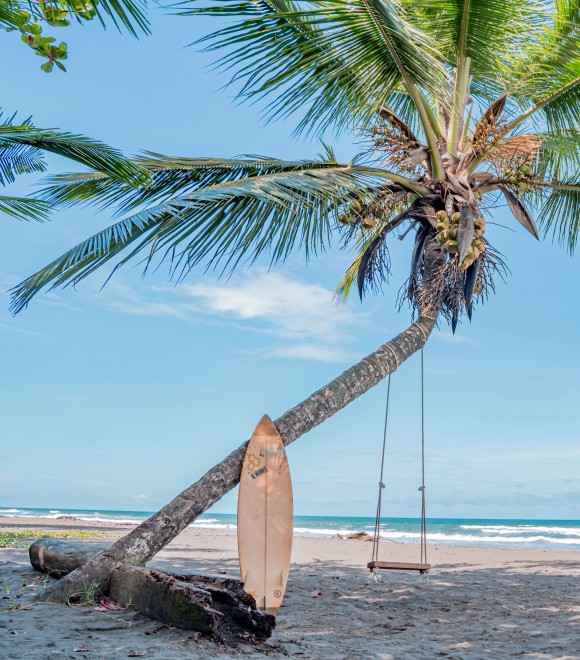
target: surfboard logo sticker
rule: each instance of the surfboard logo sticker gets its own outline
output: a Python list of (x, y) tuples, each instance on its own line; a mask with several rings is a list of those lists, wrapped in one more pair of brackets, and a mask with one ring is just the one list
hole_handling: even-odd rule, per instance
[(268, 470), (266, 466), (265, 466), (253, 472), (249, 472), (252, 479), (255, 479), (261, 476), (267, 472)]

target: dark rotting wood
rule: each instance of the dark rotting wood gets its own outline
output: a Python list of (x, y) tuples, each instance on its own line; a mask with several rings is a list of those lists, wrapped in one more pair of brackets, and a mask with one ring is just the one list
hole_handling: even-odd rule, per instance
[(421, 563), (390, 562), (383, 561), (372, 561), (367, 564), (368, 569), (379, 569), (413, 571), (418, 571), (421, 573), (426, 573), (432, 568), (431, 564)]
[[(116, 567), (112, 572), (109, 587), (102, 595), (123, 606), (129, 606), (148, 617), (181, 629), (198, 631), (228, 645), (234, 645), (240, 641), (262, 641), (270, 637), (277, 621), (275, 617), (258, 609), (254, 597), (245, 592), (241, 581), (232, 577), (189, 574), (174, 574), (151, 568), (126, 565)], [(45, 538), (40, 539), (30, 546), (29, 553), (32, 566), (37, 570), (59, 578), (83, 565), (93, 556), (106, 548), (100, 544), (74, 542)], [(68, 598), (82, 601), (83, 593), (69, 593)]]

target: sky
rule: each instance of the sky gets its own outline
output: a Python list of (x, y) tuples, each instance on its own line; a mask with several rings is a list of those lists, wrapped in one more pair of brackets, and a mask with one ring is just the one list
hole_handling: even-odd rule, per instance
[[(397, 293), (407, 276), (412, 240), (392, 240), (393, 276), (385, 292), (338, 308), (332, 304), (332, 291), (351, 261), (349, 252), (334, 249), (307, 263), (298, 252), (283, 266), (269, 271), (266, 260), (225, 280), (198, 269), (177, 287), (163, 268), (143, 278), (139, 267), (124, 267), (100, 290), (110, 271), (105, 269), (77, 287), (40, 295), (15, 319), (8, 314), (8, 289), (108, 223), (110, 216), (84, 207), (58, 213), (43, 225), (0, 218), (0, 506), (156, 511), (248, 438), (264, 412), (274, 419), (410, 324), (410, 310), (397, 310)], [(427, 514), (433, 517), (580, 519), (579, 334), (578, 260), (547, 239), (538, 244), (501, 209), (487, 236), (506, 258), (512, 272), (493, 297), (453, 334), (442, 322), (425, 349)], [(251, 153), (290, 158), (313, 157), (322, 150), (319, 142), (291, 137), (298, 119), (264, 125), (259, 106), (239, 105), (225, 86), (227, 78), (211, 70), (211, 57), (187, 45), (217, 25), (213, 20), (170, 16), (152, 10), (153, 35), (139, 41), (93, 25), (59, 33), (69, 44), (68, 73), (43, 74), (40, 61), (11, 34), (0, 34), (0, 45), (11, 56), (4, 66), (3, 111), (33, 117), (36, 125), (91, 135), (134, 155), (145, 149), (177, 156), (230, 156)], [(297, 515), (375, 515), (386, 388), (384, 382), (287, 448)], [(415, 355), (393, 375), (383, 510), (388, 517), (420, 515), (420, 362)], [(349, 160), (358, 152), (355, 136), (326, 136), (340, 159)], [(39, 180), (29, 176), (11, 189), (16, 194), (30, 194)], [(213, 512), (235, 512), (235, 491), (214, 506)], [(61, 158), (50, 157), (50, 172), (76, 169)]]

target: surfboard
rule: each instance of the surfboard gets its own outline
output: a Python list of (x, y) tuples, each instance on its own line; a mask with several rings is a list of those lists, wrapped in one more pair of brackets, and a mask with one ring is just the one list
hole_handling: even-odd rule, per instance
[(290, 566), (293, 530), (293, 503), (290, 473), (284, 446), (277, 429), (266, 414), (258, 424), (248, 444), (242, 468), (238, 501), (237, 523), (238, 545), (241, 578), (246, 591), (253, 595), (259, 608), (275, 615), (284, 597)]

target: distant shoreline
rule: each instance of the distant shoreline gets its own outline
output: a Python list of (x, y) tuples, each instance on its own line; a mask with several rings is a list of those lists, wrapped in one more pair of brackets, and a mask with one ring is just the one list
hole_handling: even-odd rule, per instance
[[(580, 552), (580, 521), (553, 520), (483, 519), (429, 519), (427, 526), (428, 543), (439, 546), (569, 551)], [(5, 528), (15, 527), (22, 528), (30, 527), (52, 529), (62, 525), (83, 528), (103, 529), (123, 535), (124, 531), (137, 525), (148, 516), (144, 511), (137, 518), (137, 512), (119, 511), (97, 511), (66, 509), (19, 509), (15, 508), (0, 509), (0, 527)], [(353, 517), (295, 516), (295, 537), (326, 539), (362, 531), (373, 535), (374, 519)], [(416, 543), (419, 539), (419, 520), (410, 518), (383, 518), (381, 536), (384, 540), (405, 545)], [(231, 514), (218, 514), (208, 513), (201, 517), (189, 527), (195, 530), (208, 530), (236, 534), (236, 516)]]

